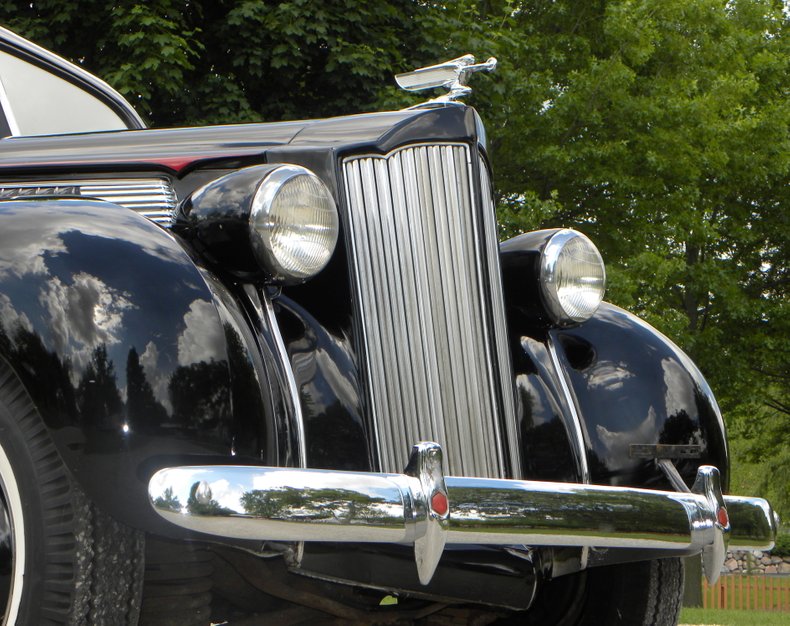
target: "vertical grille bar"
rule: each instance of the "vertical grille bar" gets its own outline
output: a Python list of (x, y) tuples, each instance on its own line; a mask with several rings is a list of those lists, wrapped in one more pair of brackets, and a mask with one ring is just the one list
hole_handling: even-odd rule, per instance
[[(481, 208), (473, 203), (473, 170), (467, 145), (410, 146), (384, 156), (351, 157), (343, 162), (349, 213), (349, 236), (357, 298), (356, 306), (362, 330), (372, 418), (382, 471), (401, 472), (405, 466), (410, 446), (419, 440), (435, 440), (445, 447), (448, 472), (458, 475), (504, 477), (507, 464), (504, 440), (515, 436), (515, 427), (502, 426), (514, 420), (511, 367), (503, 369), (496, 345), (506, 347), (500, 285), (497, 281), (494, 294), (488, 290), (499, 270), (494, 216), (481, 217)], [(518, 450), (516, 441), (508, 450), (512, 463)], [(482, 214), (492, 208), (486, 203)]]
[[(489, 280), (494, 311), (493, 315), (495, 344), (500, 347), (498, 351), (498, 364), (502, 389), (504, 412), (506, 416), (516, 416), (515, 403), (516, 399), (514, 390), (510, 381), (514, 380), (513, 367), (509, 356), (507, 332), (504, 309), (504, 299), (499, 252), (499, 241), (490, 175), (487, 167), (481, 163), (480, 177), (486, 247), (488, 258)], [(512, 465), (511, 469), (514, 478), (521, 478), (522, 470), (520, 437), (515, 419), (506, 419), (505, 425), (509, 453)]]

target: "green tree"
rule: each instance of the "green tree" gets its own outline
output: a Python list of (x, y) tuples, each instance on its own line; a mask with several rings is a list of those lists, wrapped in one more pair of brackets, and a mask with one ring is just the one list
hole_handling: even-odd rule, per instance
[[(392, 67), (406, 67), (415, 59), (406, 57), (426, 41), (419, 21), (411, 18), (424, 8), (412, 0), (361, 2), (356, 0), (222, 1), (196, 0), (186, 3), (170, 0), (109, 4), (95, 0), (42, 0), (21, 4), (0, 0), (0, 16), (4, 25), (76, 62), (110, 82), (156, 127), (187, 123), (275, 120), (354, 113), (372, 108), (381, 86), (391, 80)], [(437, 10), (425, 5), (429, 13)]]
[[(788, 397), (790, 339), (787, 302), (788, 266), (788, 175), (790, 171), (790, 107), (787, 96), (790, 56), (787, 39), (788, 19), (781, 2), (761, 1), (676, 0), (590, 2), (522, 2), (507, 16), (517, 37), (515, 69), (506, 67), (501, 79), (510, 85), (506, 92), (521, 93), (501, 115), (489, 114), (502, 222), (506, 234), (542, 226), (573, 226), (590, 234), (600, 247), (609, 267), (609, 298), (644, 317), (679, 343), (698, 362), (717, 394), (735, 442), (736, 489), (753, 490), (742, 471), (745, 460), (755, 463), (764, 479), (762, 485), (788, 513), (787, 481), (781, 478), (790, 468), (790, 401)], [(517, 85), (529, 76), (530, 88)]]

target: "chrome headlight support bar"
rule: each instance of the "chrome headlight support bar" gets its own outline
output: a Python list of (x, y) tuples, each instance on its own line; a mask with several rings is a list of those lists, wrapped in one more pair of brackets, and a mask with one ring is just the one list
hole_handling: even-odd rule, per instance
[[(435, 443), (416, 444), (404, 474), (392, 474), (246, 466), (209, 466), (168, 468), (156, 472), (149, 482), (149, 498), (158, 515), (180, 527), (230, 539), (390, 543), (413, 544), (420, 581), (425, 585), (431, 580), (446, 544), (553, 546), (656, 549), (682, 556), (702, 552), (708, 581), (717, 580), (728, 547), (735, 549), (770, 549), (774, 542), (777, 520), (768, 502), (759, 498), (736, 498), (722, 496), (717, 468), (701, 466), (692, 492), (686, 493), (581, 484), (442, 476), (442, 449)], [(169, 488), (171, 497), (163, 497)]]

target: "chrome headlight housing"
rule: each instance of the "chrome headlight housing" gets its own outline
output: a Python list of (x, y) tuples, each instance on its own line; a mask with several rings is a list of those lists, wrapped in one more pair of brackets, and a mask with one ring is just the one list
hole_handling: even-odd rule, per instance
[(582, 322), (590, 318), (598, 308), (604, 296), (606, 279), (604, 263), (596, 246), (583, 234), (569, 229), (561, 229), (550, 238), (543, 249), (540, 261), (540, 288), (547, 311), (556, 323), (569, 324)]
[(337, 242), (339, 225), (338, 215), (334, 200), (327, 186), (311, 170), (295, 165), (282, 165), (270, 172), (261, 182), (253, 198), (249, 222), (249, 233), (254, 255), (274, 280), (286, 283), (300, 283), (315, 275), (325, 267), (331, 258)]
[(306, 168), (291, 164), (262, 164), (239, 169), (213, 180), (193, 192), (179, 204), (174, 217), (173, 232), (190, 243), (194, 251), (214, 267), (248, 282), (261, 282), (279, 284), (298, 284), (316, 275), (329, 263), (337, 243), (339, 227), (338, 213), (331, 191), (316, 174)]

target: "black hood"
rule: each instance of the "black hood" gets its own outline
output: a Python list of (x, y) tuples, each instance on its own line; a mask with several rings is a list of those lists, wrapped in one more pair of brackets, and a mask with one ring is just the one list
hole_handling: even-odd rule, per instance
[(480, 132), (475, 111), (463, 105), (436, 108), (365, 114), (320, 120), (204, 127), (200, 128), (155, 129), (49, 136), (7, 138), (0, 141), (0, 176), (34, 170), (38, 176), (41, 170), (63, 171), (113, 169), (160, 169), (181, 175), (199, 165), (232, 159), (249, 159), (264, 155), (269, 149), (290, 146), (302, 149), (311, 147), (329, 149), (339, 153), (363, 148), (375, 152), (386, 152), (404, 143), (467, 140)]

